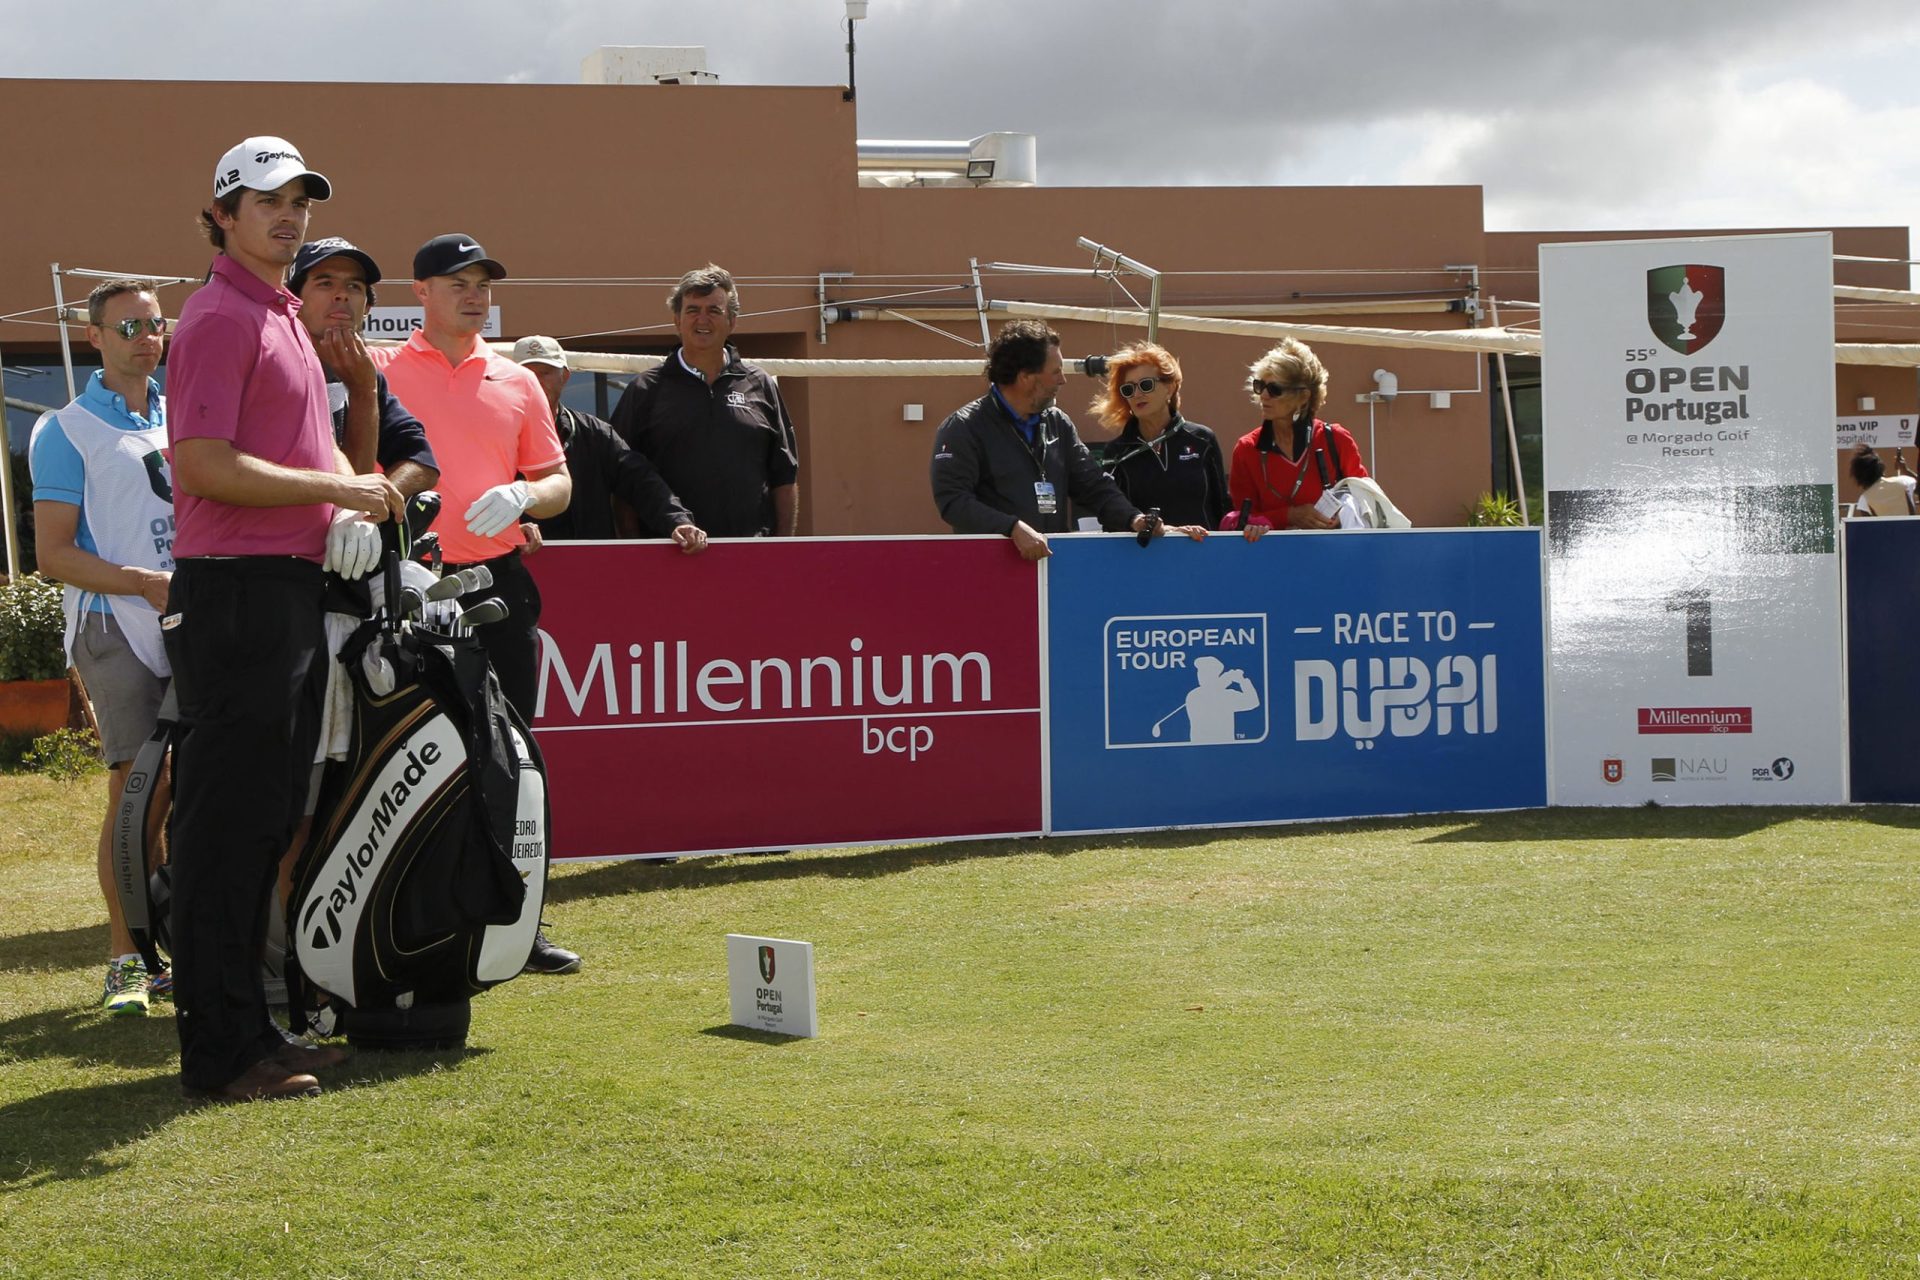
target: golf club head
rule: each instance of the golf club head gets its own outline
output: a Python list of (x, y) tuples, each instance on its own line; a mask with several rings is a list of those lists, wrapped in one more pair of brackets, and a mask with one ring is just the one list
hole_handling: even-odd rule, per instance
[(420, 617), (424, 610), (427, 599), (426, 594), (413, 586), (402, 587), (400, 595), (399, 616), (404, 619), (412, 619)]
[(492, 597), (463, 611), (460, 616), (460, 621), (463, 626), (470, 627), (492, 624), (503, 620), (509, 616), (510, 610), (504, 601), (498, 597)]
[(434, 601), (450, 599), (470, 594), (491, 587), (494, 578), (486, 565), (474, 565), (441, 578), (427, 591), (427, 600)]
[(432, 523), (439, 513), (442, 501), (440, 493), (433, 490), (425, 490), (408, 499), (405, 508), (405, 528), (409, 547), (413, 546), (426, 536)]
[(412, 542), (410, 558), (415, 561), (427, 561), (439, 553), (439, 535), (435, 532), (427, 532)]

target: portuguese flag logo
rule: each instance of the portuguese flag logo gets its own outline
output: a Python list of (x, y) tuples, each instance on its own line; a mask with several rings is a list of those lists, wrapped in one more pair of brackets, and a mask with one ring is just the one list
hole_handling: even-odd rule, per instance
[(1653, 268), (1647, 272), (1647, 320), (1652, 333), (1665, 345), (1681, 355), (1691, 355), (1708, 345), (1722, 330), (1726, 313), (1724, 268), (1694, 263)]

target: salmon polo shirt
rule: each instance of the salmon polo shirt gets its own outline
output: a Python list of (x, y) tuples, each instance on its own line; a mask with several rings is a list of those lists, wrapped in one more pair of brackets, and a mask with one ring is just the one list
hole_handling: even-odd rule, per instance
[(465, 512), (485, 491), (521, 476), (552, 469), (566, 461), (551, 408), (533, 373), (493, 351), (477, 334), (469, 354), (453, 365), (417, 330), (403, 346), (370, 349), (375, 363), (383, 367), (390, 390), (424, 426), (441, 474), (436, 487), (444, 501), (434, 525), (446, 563), (471, 564), (504, 555), (526, 542), (517, 521), (496, 537), (483, 539), (467, 532)]
[[(228, 441), (235, 450), (281, 466), (334, 473), (337, 469), (325, 377), (311, 341), (296, 316), (301, 302), (284, 288), (268, 284), (223, 253), (215, 258), (206, 284), (185, 302), (167, 357), (167, 426), (170, 443), (202, 438)], [(176, 559), (199, 556), (293, 556), (321, 562), (333, 508), (325, 503), (278, 507), (241, 507), (180, 492), (175, 468)]]

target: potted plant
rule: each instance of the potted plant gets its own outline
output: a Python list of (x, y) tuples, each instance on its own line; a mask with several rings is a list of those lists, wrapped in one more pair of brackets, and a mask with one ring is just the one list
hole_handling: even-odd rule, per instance
[(36, 573), (18, 577), (0, 585), (0, 732), (44, 734), (67, 724), (69, 693), (63, 637), (62, 586)]

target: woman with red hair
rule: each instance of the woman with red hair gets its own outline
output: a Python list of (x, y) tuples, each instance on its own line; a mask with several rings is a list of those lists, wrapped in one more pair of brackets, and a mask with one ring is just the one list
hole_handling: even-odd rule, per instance
[(1228, 509), (1228, 493), (1221, 449), (1212, 430), (1185, 420), (1178, 411), (1181, 374), (1179, 362), (1164, 348), (1151, 343), (1135, 343), (1108, 358), (1106, 385), (1089, 406), (1103, 424), (1122, 433), (1106, 444), (1102, 464), (1129, 500), (1142, 511), (1158, 509), (1165, 524), (1198, 540), (1220, 523)]

